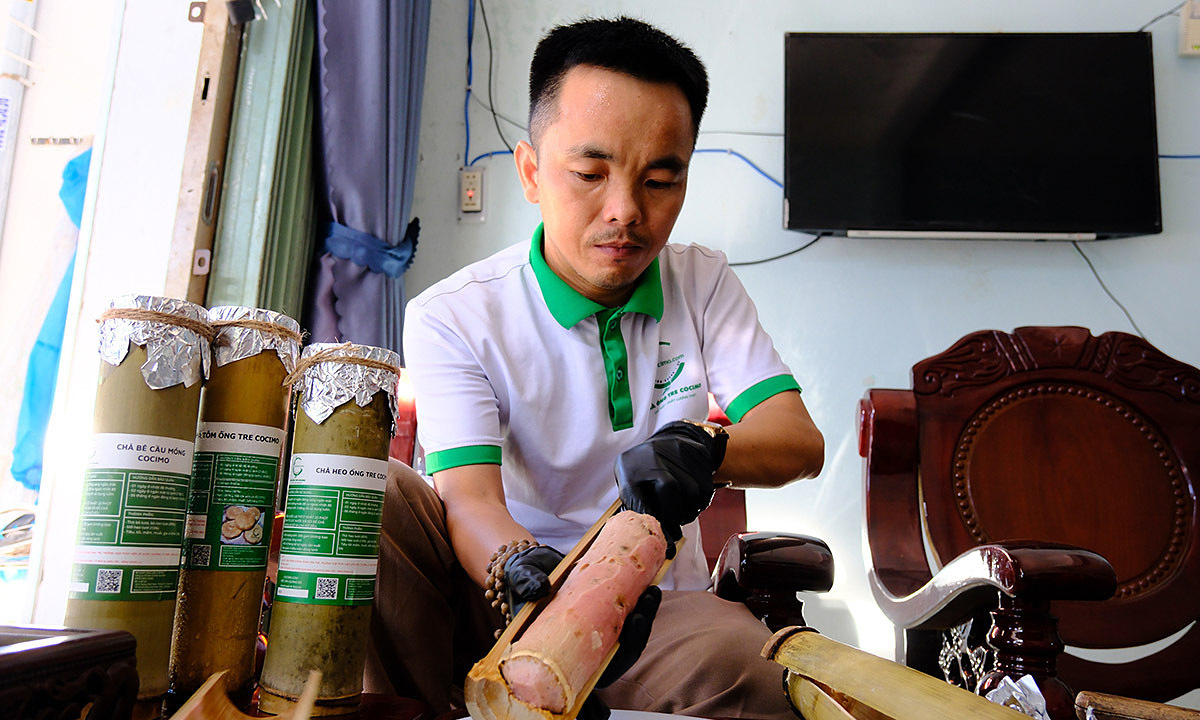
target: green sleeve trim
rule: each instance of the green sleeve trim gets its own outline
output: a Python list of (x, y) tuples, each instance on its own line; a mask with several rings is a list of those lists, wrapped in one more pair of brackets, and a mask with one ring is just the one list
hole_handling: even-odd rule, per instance
[(780, 393), (792, 390), (800, 391), (800, 387), (792, 375), (779, 375), (759, 382), (749, 388), (736, 397), (725, 410), (726, 414), (733, 423), (740, 422), (746, 413), (767, 399)]
[(447, 469), (468, 465), (479, 464), (501, 464), (501, 448), (497, 446), (470, 446), (454, 448), (426, 454), (426, 471), (432, 474)]

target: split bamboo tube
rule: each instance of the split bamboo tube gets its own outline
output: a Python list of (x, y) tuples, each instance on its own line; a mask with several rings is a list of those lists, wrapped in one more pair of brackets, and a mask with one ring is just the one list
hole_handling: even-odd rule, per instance
[(846, 715), (863, 720), (962, 720), (966, 718), (985, 720), (1028, 720), (1025, 715), (920, 672), (830, 639), (808, 629), (794, 627), (781, 630), (769, 640), (762, 655), (788, 668), (787, 686), (790, 700), (809, 720), (845, 720)]

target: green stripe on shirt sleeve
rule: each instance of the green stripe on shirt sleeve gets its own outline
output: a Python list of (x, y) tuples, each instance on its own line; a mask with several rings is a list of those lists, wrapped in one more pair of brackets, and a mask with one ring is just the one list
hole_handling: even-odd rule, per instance
[(759, 382), (749, 388), (736, 397), (724, 411), (733, 423), (740, 422), (744, 415), (759, 404), (771, 397), (780, 393), (792, 390), (800, 391), (800, 387), (792, 375), (779, 375)]
[(497, 446), (466, 446), (428, 453), (426, 457), (426, 471), (432, 474), (447, 469), (468, 465), (479, 464), (501, 464), (501, 448)]

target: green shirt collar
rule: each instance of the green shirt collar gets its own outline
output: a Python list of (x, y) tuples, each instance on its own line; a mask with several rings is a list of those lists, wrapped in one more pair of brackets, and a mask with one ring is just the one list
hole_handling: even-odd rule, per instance
[[(551, 314), (562, 327), (569, 329), (585, 318), (604, 310), (605, 307), (585, 297), (572, 288), (548, 266), (542, 250), (544, 231), (543, 225), (539, 224), (533, 234), (530, 250), (530, 260), (532, 268)], [(624, 312), (638, 312), (652, 317), (659, 322), (663, 312), (663, 297), (659, 261), (656, 257), (638, 280), (632, 295), (620, 310)]]

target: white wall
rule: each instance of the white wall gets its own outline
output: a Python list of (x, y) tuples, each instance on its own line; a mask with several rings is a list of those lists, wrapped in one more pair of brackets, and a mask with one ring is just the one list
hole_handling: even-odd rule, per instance
[(125, 0), (119, 5), (115, 27), (96, 28), (96, 32), (107, 33), (106, 53), (92, 61), (104, 66), (104, 106), (95, 145), (80, 236), (80, 261), (76, 266), (55, 405), (47, 440), (46, 463), (34, 551), (45, 563), (34, 567), (40, 581), (33, 616), (36, 623), (58, 624), (62, 621), (79, 504), (86, 435), (90, 431), (99, 363), (96, 320), (111, 298), (126, 294), (163, 295), (199, 50), (203, 25), (187, 21), (188, 0)]
[[(116, 0), (99, 0), (82, 4), (68, 0), (39, 0), (34, 26), (40, 38), (32, 41), (30, 58), (35, 65), (29, 70), (18, 126), (15, 122), (8, 140), (15, 152), (0, 244), (0, 336), (5, 339), (0, 361), (0, 463), (0, 513), (11, 508), (35, 506), (37, 493), (16, 482), (11, 473), (12, 455), (30, 351), (75, 248), (77, 231), (68, 218), (58, 194), (65, 164), (88, 147), (103, 120), (100, 114), (107, 101), (105, 80)], [(0, 584), (0, 622), (27, 622), (32, 581), (11, 579)], [(81, 144), (32, 144), (31, 138), (82, 138)], [(9, 12), (18, 12), (23, 0), (9, 0)]]
[[(805, 389), (805, 399), (827, 440), (827, 462), (819, 479), (749, 495), (750, 527), (809, 533), (826, 539), (834, 551), (838, 573), (832, 593), (808, 603), (812, 622), (829, 635), (888, 657), (894, 653), (892, 629), (874, 605), (866, 580), (867, 554), (863, 537), (862, 462), (856, 451), (855, 403), (869, 387), (909, 387), (910, 366), (973, 330), (1037, 324), (1078, 324), (1099, 331), (1132, 329), (1069, 243), (854, 240), (827, 237), (805, 252), (772, 263), (737, 269), (760, 309), (761, 320)], [(710, 69), (712, 92), (698, 147), (734, 148), (782, 179), (783, 33), (787, 31), (1133, 31), (1174, 5), (1174, 0), (1012, 0), (1000, 3), (965, 3), (957, 0), (759, 1), (734, 4), (720, 0), (658, 1), (487, 2), (494, 46), (494, 98), (500, 114), (525, 122), (528, 62), (537, 39), (552, 25), (586, 15), (629, 14), (649, 20), (691, 44)], [(538, 220), (537, 208), (524, 203), (509, 155), (479, 161), (487, 170), (484, 224), (458, 224), (455, 207), (457, 167), (463, 163), (463, 97), (466, 55), (466, 2), (434, 2), (414, 212), (422, 221), (420, 247), (406, 281), (412, 295), (463, 265), (527, 237)], [(1182, 361), (1200, 366), (1200, 338), (1194, 316), (1200, 294), (1194, 275), (1200, 261), (1200, 160), (1161, 160), (1164, 233), (1153, 236), (1084, 245), (1111, 290), (1126, 305), (1151, 342)], [(724, 250), (733, 262), (765, 258), (796, 247), (807, 238), (781, 229), (781, 191), (735, 158), (700, 154), (692, 161), (688, 199), (673, 238)], [(1177, 55), (1178, 17), (1169, 17), (1153, 25), (1160, 152), (1200, 154), (1200, 59)], [(487, 111), (471, 103), (471, 156), (502, 148)], [(482, 18), (476, 15), (474, 91), (487, 102), (487, 47)], [(523, 137), (520, 130), (501, 123), (510, 144)]]
[[(35, 65), (27, 72), (31, 86), (25, 89), (19, 122), (8, 139), (15, 149), (11, 183), (0, 238), (0, 307), (21, 311), (0, 312), (0, 337), (5, 338), (5, 350), (0, 356), (0, 376), (6, 380), (0, 387), (0, 511), (15, 503), (32, 503), (34, 492), (20, 492), (10, 473), (13, 445), (28, 359), (46, 312), (73, 251), (76, 233), (58, 196), (65, 164), (88, 147), (101, 119), (103, 76), (107, 64), (114, 0), (78, 4), (65, 0), (40, 0), (35, 27), (42, 39), (32, 41), (30, 58)], [(82, 138), (81, 145), (31, 144), (34, 138)]]

